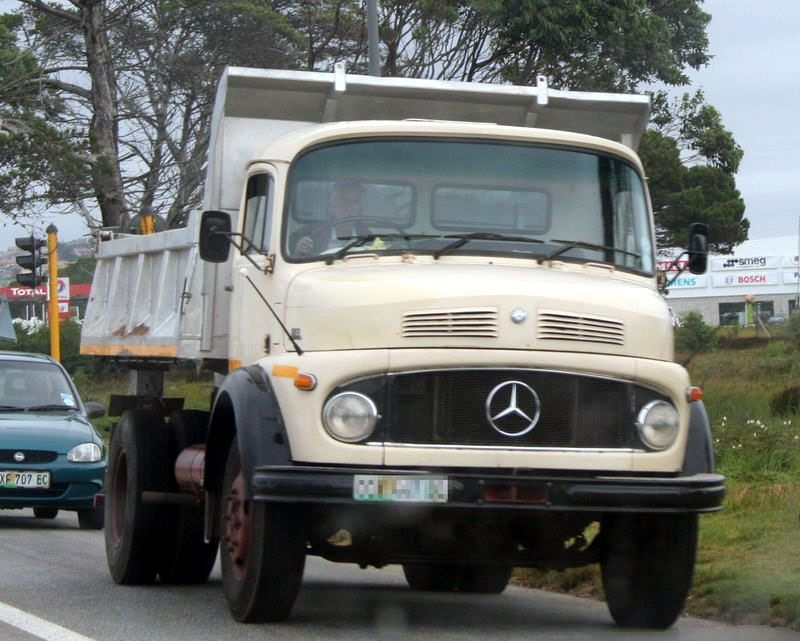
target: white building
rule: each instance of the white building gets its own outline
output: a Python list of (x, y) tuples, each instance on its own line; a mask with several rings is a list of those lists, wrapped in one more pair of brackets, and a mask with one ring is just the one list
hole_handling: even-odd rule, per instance
[[(711, 325), (728, 324), (745, 324), (753, 319), (748, 316), (746, 301), (749, 297), (752, 302), (752, 310), (765, 320), (771, 318), (775, 320), (786, 319), (794, 313), (800, 293), (800, 265), (798, 261), (798, 236), (782, 237), (747, 241), (736, 247), (732, 255), (709, 255), (708, 270), (705, 275), (694, 275), (685, 270), (669, 287), (666, 299), (676, 315), (680, 316), (692, 310), (701, 313), (706, 323)], [(669, 261), (659, 261), (659, 269), (666, 269)], [(675, 276), (677, 271), (667, 272), (668, 280)]]

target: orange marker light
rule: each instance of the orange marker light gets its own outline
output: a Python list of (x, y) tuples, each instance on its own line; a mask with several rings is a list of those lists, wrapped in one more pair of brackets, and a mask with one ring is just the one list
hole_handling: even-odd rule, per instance
[(690, 402), (694, 402), (701, 401), (704, 396), (703, 390), (699, 387), (695, 386), (690, 386), (687, 390), (687, 398)]
[(299, 389), (307, 391), (311, 391), (316, 387), (317, 383), (315, 376), (308, 374), (302, 373), (298, 373), (294, 379), (294, 385)]

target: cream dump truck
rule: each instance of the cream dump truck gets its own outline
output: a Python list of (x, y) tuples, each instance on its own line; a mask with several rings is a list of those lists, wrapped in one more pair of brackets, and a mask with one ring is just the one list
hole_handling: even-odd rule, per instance
[[(103, 241), (82, 335), (82, 353), (124, 360), (131, 368), (130, 395), (113, 399), (111, 411), (123, 416), (112, 433), (106, 489), (105, 539), (110, 573), (121, 584), (205, 582), (219, 547), (224, 591), (232, 615), (242, 622), (286, 619), (300, 588), (306, 555), (365, 566), (401, 565), (411, 589), (495, 594), (504, 590), (513, 567), (564, 568), (599, 562), (611, 616), (622, 626), (669, 627), (681, 611), (694, 569), (698, 514), (720, 509), (725, 483), (715, 472), (709, 425), (698, 391), (673, 358), (672, 319), (657, 286), (652, 212), (636, 147), (649, 117), (647, 97), (554, 91), (541, 78), (535, 88), (347, 75), (229, 68), (220, 80), (212, 123), (203, 214), (193, 213), (186, 228)], [(210, 411), (182, 410), (180, 399), (163, 398), (163, 370), (178, 360), (191, 360), (219, 375)], [(705, 238), (699, 225), (691, 236), (688, 266), (695, 273), (705, 270)]]

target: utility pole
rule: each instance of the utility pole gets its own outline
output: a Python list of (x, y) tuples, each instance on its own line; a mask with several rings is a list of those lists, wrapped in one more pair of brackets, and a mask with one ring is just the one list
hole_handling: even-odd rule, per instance
[(48, 315), (50, 332), (51, 352), (51, 356), (56, 360), (60, 362), (60, 333), (59, 312), (58, 289), (58, 268), (57, 245), (57, 229), (52, 223), (46, 229), (47, 234), (49, 278), (49, 302)]
[(378, 77), (381, 75), (380, 66), (378, 27), (377, 4), (377, 0), (367, 0), (368, 43), (369, 69), (369, 75)]

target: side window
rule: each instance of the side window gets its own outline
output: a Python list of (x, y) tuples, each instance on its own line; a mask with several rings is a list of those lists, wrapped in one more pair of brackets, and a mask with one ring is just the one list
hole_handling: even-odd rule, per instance
[(247, 186), (243, 231), (245, 238), (252, 244), (248, 245), (245, 241), (245, 253), (268, 253), (269, 249), (272, 216), (273, 186), (273, 178), (267, 174), (260, 174), (249, 177)]

